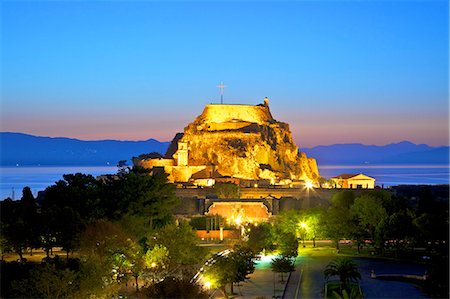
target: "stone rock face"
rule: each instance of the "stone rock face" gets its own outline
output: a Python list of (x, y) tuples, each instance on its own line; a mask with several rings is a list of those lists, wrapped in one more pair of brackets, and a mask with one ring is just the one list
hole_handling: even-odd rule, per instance
[[(248, 105), (238, 105), (210, 104), (205, 107), (203, 113), (185, 128), (183, 136), (178, 135), (177, 142), (187, 143), (188, 149), (188, 166), (214, 166), (220, 174), (244, 179), (275, 179), (310, 180), (316, 182), (319, 177), (318, 169), (315, 159), (309, 158), (303, 153), (299, 153), (298, 148), (293, 141), (288, 124), (274, 120), (266, 101), (265, 105), (252, 106)], [(166, 158), (173, 158), (177, 162), (179, 151), (174, 151), (172, 145), (172, 150)]]

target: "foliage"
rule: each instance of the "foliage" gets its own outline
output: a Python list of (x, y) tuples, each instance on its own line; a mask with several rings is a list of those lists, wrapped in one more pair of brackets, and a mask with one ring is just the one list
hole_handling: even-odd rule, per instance
[(23, 258), (22, 253), (27, 246), (29, 242), (29, 235), (27, 234), (28, 230), (26, 226), (26, 221), (22, 212), (21, 201), (14, 201), (7, 199), (2, 202), (0, 207), (1, 217), (1, 231), (2, 237), (5, 241), (4, 244), (11, 247), (19, 256), (22, 261)]
[(320, 222), (325, 232), (326, 237), (327, 236), (336, 242), (336, 248), (339, 249), (339, 240), (344, 238), (348, 238), (352, 235), (353, 229), (353, 220), (348, 208), (336, 206), (330, 206), (326, 211), (326, 212), (321, 215)]
[(353, 205), (355, 199), (355, 195), (353, 191), (351, 190), (343, 190), (333, 195), (331, 199), (332, 205), (339, 208), (348, 209)]
[(214, 184), (213, 193), (215, 194), (220, 198), (239, 198), (239, 186), (233, 183), (229, 182), (218, 182)]
[(350, 287), (350, 291), (345, 290), (345, 289), (340, 292), (338, 291), (333, 290), (332, 293), (336, 299), (360, 299), (364, 298), (359, 288), (354, 287)]
[(218, 230), (220, 227), (225, 228), (229, 228), (229, 225), (228, 225), (226, 220), (220, 215), (207, 215), (209, 216), (205, 216), (195, 217), (191, 218), (189, 223), (194, 229), (201, 230), (206, 230), (213, 229)]
[(274, 258), (271, 263), (271, 267), (272, 271), (277, 273), (281, 273), (281, 279), (283, 282), (283, 273), (286, 273), (295, 271), (295, 268), (293, 259), (289, 257), (285, 256), (281, 256), (281, 257)]
[(191, 226), (184, 222), (182, 222), (178, 225), (174, 224), (169, 224), (157, 230), (148, 237), (149, 247), (152, 248), (157, 245), (165, 247), (169, 253), (167, 259), (167, 269), (168, 273), (178, 273), (184, 276), (191, 276), (195, 271), (194, 266), (203, 261), (206, 252), (204, 248), (198, 246), (197, 238)]
[(255, 254), (260, 252), (265, 249), (268, 250), (274, 250), (273, 244), (274, 238), (272, 234), (272, 226), (268, 223), (261, 223), (256, 226), (252, 226), (250, 231), (247, 232), (248, 239), (246, 245), (248, 247), (252, 250)]
[(248, 278), (249, 274), (253, 273), (254, 269), (253, 254), (249, 249), (238, 247), (227, 255), (216, 255), (212, 258), (215, 262), (205, 269), (204, 278), (209, 281), (212, 288), (220, 288), (225, 296), (227, 296), (226, 290), (225, 288), (226, 284), (230, 284), (232, 294), (233, 292), (233, 283), (243, 281)]
[(173, 277), (167, 277), (162, 281), (148, 287), (141, 289), (141, 292), (137, 294), (138, 298), (208, 298), (208, 295), (199, 285), (190, 283), (188, 280), (184, 280)]
[(155, 245), (153, 249), (149, 249), (146, 253), (144, 257), (144, 259), (146, 267), (151, 268), (157, 268), (164, 267), (169, 257), (169, 252), (167, 248), (165, 246), (157, 244), (158, 245)]
[(228, 256), (234, 266), (232, 282), (237, 283), (248, 279), (248, 275), (254, 272), (255, 269), (253, 259), (254, 256), (252, 251), (249, 248), (245, 247), (236, 246), (232, 252)]
[(366, 194), (356, 198), (356, 199), (350, 209), (351, 214), (354, 218), (354, 224), (352, 234), (353, 238), (358, 241), (358, 253), (365, 239), (376, 240), (380, 239), (380, 228), (384, 226), (385, 221), (388, 216), (381, 198), (376, 196)]
[(279, 235), (278, 236), (278, 242), (277, 240), (278, 245), (278, 249), (279, 249), (281, 254), (288, 257), (296, 257), (298, 254), (298, 249), (299, 243), (297, 237), (292, 233), (284, 233)]
[(56, 266), (49, 263), (43, 263), (42, 265), (31, 270), (28, 279), (13, 282), (13, 286), (12, 287), (17, 297), (40, 298), (64, 298), (71, 297), (77, 288), (76, 282), (77, 278), (77, 274), (73, 271), (68, 269), (58, 269)]
[(356, 264), (352, 260), (348, 258), (337, 258), (331, 262), (327, 265), (324, 271), (325, 278), (328, 279), (332, 276), (339, 276), (340, 283), (342, 289), (347, 290), (348, 285), (352, 281), (357, 281), (361, 279), (361, 276), (358, 269)]

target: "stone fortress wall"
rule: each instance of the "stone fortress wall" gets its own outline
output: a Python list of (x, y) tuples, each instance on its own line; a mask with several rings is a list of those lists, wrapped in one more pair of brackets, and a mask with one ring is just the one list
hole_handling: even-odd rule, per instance
[(209, 123), (220, 123), (233, 122), (240, 121), (238, 122), (256, 123), (261, 125), (274, 120), (271, 114), (268, 106), (258, 106), (238, 104), (208, 104), (204, 109), (200, 117), (204, 122)]

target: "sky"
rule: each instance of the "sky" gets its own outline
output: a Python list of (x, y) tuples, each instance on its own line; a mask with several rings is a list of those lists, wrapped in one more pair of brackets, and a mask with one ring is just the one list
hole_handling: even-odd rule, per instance
[(200, 113), (206, 104), (220, 102), (219, 82), (223, 81), (226, 86), (224, 96), (225, 103), (259, 104), (267, 96), (275, 119), (289, 124), (296, 144), (300, 147), (341, 143), (385, 144), (404, 140), (436, 146), (449, 144), (449, 5), (447, 0), (397, 1), (228, 1), (9, 1), (1, 1), (1, 131), (22, 132), (42, 136), (60, 136), (91, 140), (105, 139), (144, 140), (152, 138), (168, 142)]

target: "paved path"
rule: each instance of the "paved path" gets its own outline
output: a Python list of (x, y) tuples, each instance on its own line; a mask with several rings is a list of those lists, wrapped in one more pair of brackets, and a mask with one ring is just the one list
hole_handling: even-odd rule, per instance
[(331, 256), (327, 257), (328, 256), (306, 256), (301, 259), (302, 266), (303, 270), (302, 279), (299, 290), (298, 297), (296, 298), (323, 298), (323, 289), (325, 281), (324, 277), (323, 272), (329, 262), (335, 258)]
[(288, 298), (297, 298), (299, 291), (301, 281), (302, 271), (303, 271), (302, 266), (300, 263), (300, 259), (298, 257), (296, 260), (295, 268), (296, 267), (294, 272), (292, 272), (284, 294), (283, 298), (287, 299)]
[[(249, 277), (251, 279), (247, 281), (234, 286), (234, 291), (235, 293), (234, 298), (264, 298), (268, 299), (273, 298), (281, 298), (286, 285), (287, 278), (287, 274), (284, 275), (284, 281), (280, 282), (280, 276), (271, 271), (270, 266), (270, 260), (256, 262), (254, 274), (253, 272)], [(212, 298), (223, 298), (223, 294), (218, 289)], [(227, 292), (230, 292), (229, 286), (227, 286)]]

